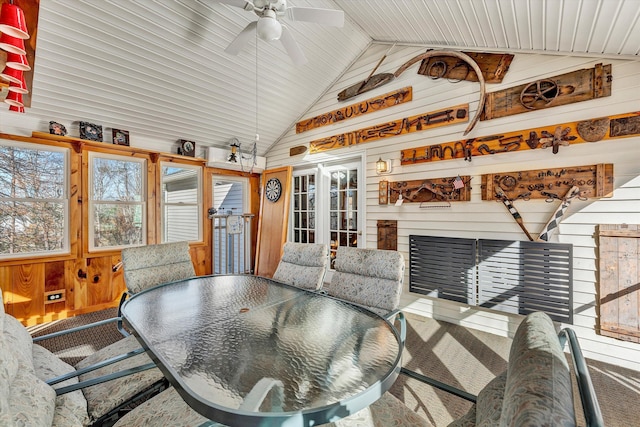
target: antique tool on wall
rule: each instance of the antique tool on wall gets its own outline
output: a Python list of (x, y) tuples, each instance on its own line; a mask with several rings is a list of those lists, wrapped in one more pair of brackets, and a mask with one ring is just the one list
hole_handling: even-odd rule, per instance
[[(451, 56), (463, 61), (471, 67), (478, 77), (478, 81), (480, 85), (480, 97), (476, 113), (464, 132), (464, 136), (471, 131), (479, 119), (485, 103), (485, 81), (481, 70), (476, 62), (467, 55), (461, 52), (451, 51), (439, 51), (433, 50), (419, 55), (411, 59), (404, 64), (393, 74), (393, 78), (397, 78), (407, 69), (416, 63), (435, 56)], [(338, 100), (343, 101), (364, 92), (364, 89), (370, 90), (394, 79), (384, 76), (375, 86), (371, 83), (363, 85), (364, 82), (358, 83), (342, 91), (338, 95)], [(367, 77), (371, 80), (376, 79), (375, 75)], [(356, 90), (352, 89), (355, 87), (359, 89)]]
[[(478, 80), (476, 73), (472, 71), (467, 63), (448, 56), (434, 57), (422, 61), (417, 74), (424, 75), (433, 79), (444, 78), (448, 79), (451, 83), (463, 80), (477, 82)], [(475, 61), (481, 70), (486, 83), (501, 83), (514, 57), (512, 54), (501, 54), (478, 52), (463, 52)]]
[(612, 78), (611, 64), (603, 65), (598, 63), (594, 68), (579, 70), (489, 93), (480, 120), (486, 120), (518, 114), (534, 110), (544, 109), (607, 96), (611, 96)]
[(501, 200), (513, 217), (517, 223), (526, 235), (530, 241), (534, 240), (528, 231), (524, 224), (524, 222), (518, 210), (514, 207), (512, 202), (509, 198), (504, 192), (500, 186), (495, 186), (495, 192), (497, 199)]
[[(461, 140), (401, 150), (401, 165), (463, 158), (469, 162), (474, 156), (497, 154), (507, 152), (527, 150), (540, 148), (542, 138), (551, 138), (552, 146), (555, 139), (556, 146), (578, 144), (588, 142), (597, 142), (617, 138), (640, 136), (640, 111), (612, 116), (534, 128), (500, 134)], [(562, 130), (556, 134), (558, 126)], [(567, 133), (566, 128), (570, 129)]]
[(383, 85), (395, 78), (392, 73), (382, 73), (374, 76), (374, 74), (396, 44), (394, 43), (385, 53), (375, 66), (367, 78), (363, 81), (345, 89), (338, 94), (338, 101), (343, 101)]
[(425, 130), (436, 127), (450, 125), (462, 122), (466, 122), (468, 119), (469, 104), (464, 104), (453, 107), (413, 116), (403, 118), (393, 121), (375, 125), (364, 128), (311, 141), (310, 144), (310, 154), (322, 151), (326, 151), (369, 142), (381, 139)]
[(469, 201), (471, 188), (466, 184), (470, 182), (471, 176), (458, 176), (454, 177), (436, 178), (430, 179), (389, 182), (389, 202), (393, 203), (400, 199), (408, 203), (417, 202), (421, 203), (432, 202)]
[(580, 191), (580, 198), (611, 197), (613, 193), (613, 164), (590, 165), (510, 172), (482, 175), (482, 200), (496, 200), (495, 188), (499, 187), (511, 200), (522, 199), (526, 200), (533, 199), (544, 199), (551, 202), (555, 200), (562, 200), (573, 186), (577, 186)]
[(580, 189), (578, 186), (574, 186), (568, 190), (561, 203), (551, 216), (549, 220), (545, 225), (542, 230), (537, 239), (537, 241), (548, 241), (551, 234), (559, 225), (560, 221), (562, 217), (565, 213), (570, 204), (573, 199), (580, 196)]

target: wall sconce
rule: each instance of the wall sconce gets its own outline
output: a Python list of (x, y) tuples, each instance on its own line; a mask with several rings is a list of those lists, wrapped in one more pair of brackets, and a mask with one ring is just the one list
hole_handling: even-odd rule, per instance
[(390, 173), (391, 171), (391, 161), (389, 160), (384, 160), (380, 157), (378, 161), (376, 161), (376, 172), (378, 175)]

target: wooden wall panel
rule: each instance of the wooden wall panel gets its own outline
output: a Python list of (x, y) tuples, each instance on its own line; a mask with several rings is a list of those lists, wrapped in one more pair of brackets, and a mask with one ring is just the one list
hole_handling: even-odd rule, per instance
[[(271, 278), (275, 271), (282, 255), (282, 248), (286, 239), (288, 228), (288, 223), (290, 200), (290, 191), (292, 171), (292, 167), (286, 167), (264, 171), (263, 175), (261, 205), (259, 218), (258, 239), (256, 253), (256, 263), (255, 274)], [(265, 194), (265, 187), (268, 180), (276, 177), (280, 182), (282, 187), (281, 196), (276, 202), (272, 202), (266, 199)]]
[(29, 318), (40, 317), (45, 314), (44, 305), (44, 277), (45, 271), (43, 263), (38, 263), (15, 266), (11, 267), (12, 272), (10, 280), (12, 281), (12, 292), (14, 296), (13, 309), (13, 315), (18, 318)]

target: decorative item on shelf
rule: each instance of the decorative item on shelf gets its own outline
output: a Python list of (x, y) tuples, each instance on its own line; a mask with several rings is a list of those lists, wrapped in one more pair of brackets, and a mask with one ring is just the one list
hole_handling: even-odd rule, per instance
[(94, 124), (87, 122), (81, 121), (79, 122), (80, 138), (82, 139), (94, 141), (103, 141), (103, 137), (102, 126)]
[(13, 37), (21, 39), (29, 39), (29, 34), (27, 28), (24, 12), (21, 8), (13, 4), (13, 0), (9, 3), (3, 3), (0, 12), (0, 32), (8, 34)]
[(391, 172), (391, 161), (389, 160), (384, 160), (380, 157), (378, 161), (376, 161), (376, 171), (377, 175), (387, 174)]
[(67, 135), (67, 131), (65, 126), (61, 124), (54, 121), (50, 121), (49, 124), (49, 133), (55, 135), (61, 136), (65, 136)]
[(112, 129), (112, 140), (113, 144), (127, 146), (131, 145), (130, 144), (129, 135), (129, 131), (118, 129)]
[(182, 140), (179, 140), (180, 147), (178, 147), (178, 154), (186, 156), (195, 157), (195, 142), (193, 141), (181, 139)]

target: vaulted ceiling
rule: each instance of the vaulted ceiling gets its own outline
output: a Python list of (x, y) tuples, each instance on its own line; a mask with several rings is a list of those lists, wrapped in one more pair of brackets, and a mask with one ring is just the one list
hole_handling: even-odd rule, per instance
[(288, 0), (288, 6), (316, 7), (345, 10), (345, 27), (338, 28), (309, 23), (284, 21), (308, 59), (308, 64), (295, 67), (279, 42), (267, 42), (254, 38), (236, 57), (223, 50), (256, 15), (241, 9), (209, 0), (41, 0), (31, 107), (27, 114), (46, 123), (53, 120), (66, 124), (72, 135), (77, 135), (77, 122), (81, 120), (130, 131), (132, 144), (136, 146), (136, 139), (172, 143), (179, 139), (190, 139), (202, 146), (226, 147), (232, 138), (238, 138), (244, 150), (253, 145), (256, 129), (260, 136), (257, 154), (262, 155), (298, 121), (313, 104), (372, 43), (420, 45), (429, 48), (502, 52), (542, 52), (639, 60), (640, 56), (640, 0)]

